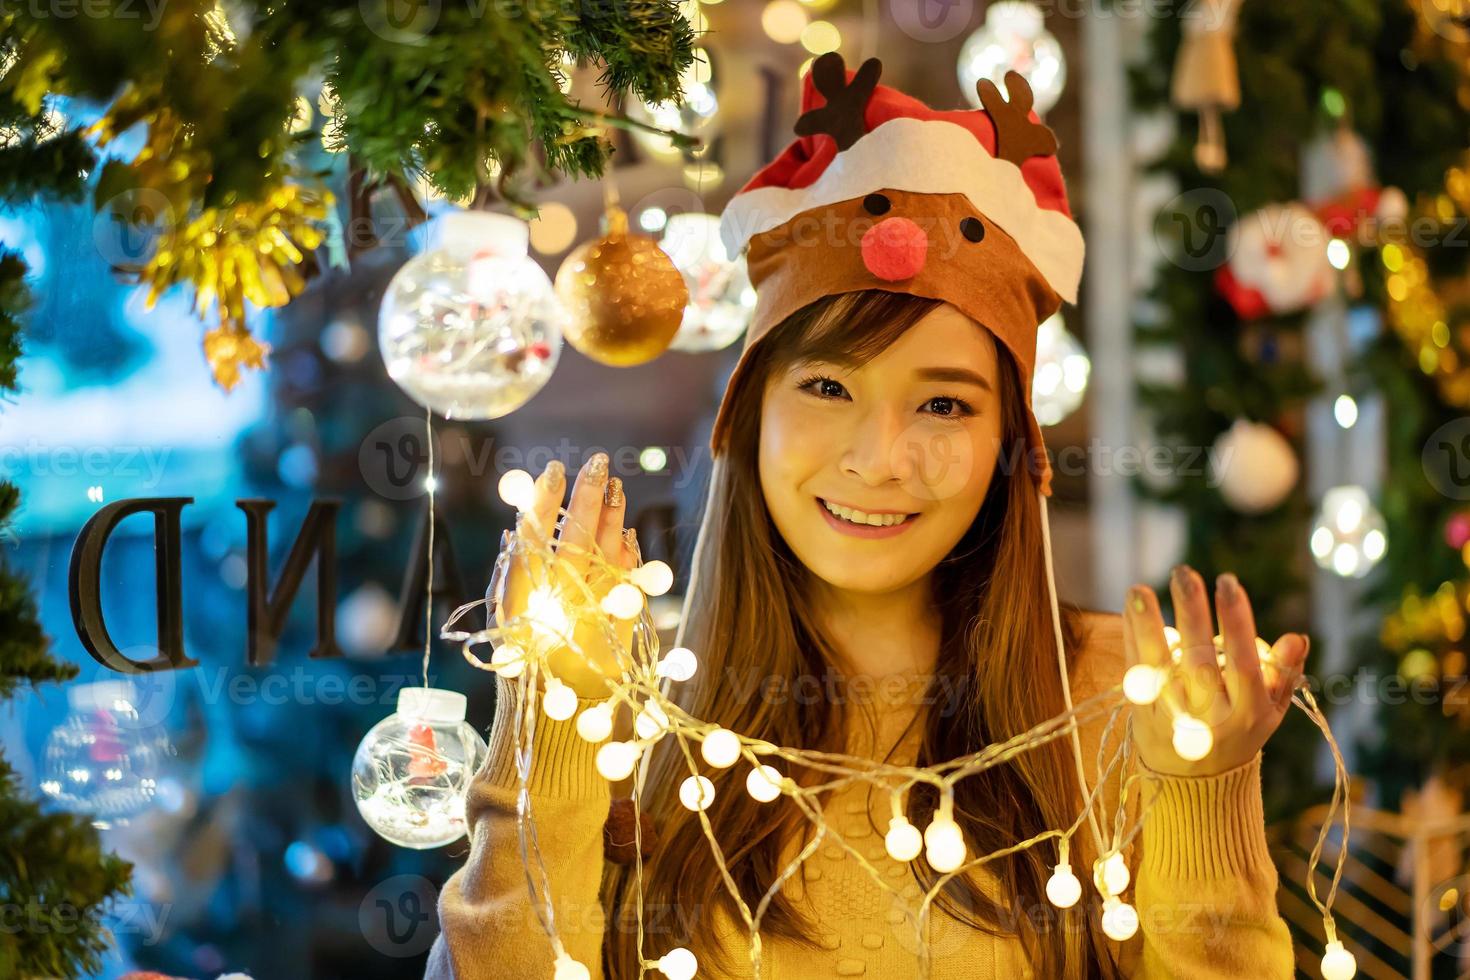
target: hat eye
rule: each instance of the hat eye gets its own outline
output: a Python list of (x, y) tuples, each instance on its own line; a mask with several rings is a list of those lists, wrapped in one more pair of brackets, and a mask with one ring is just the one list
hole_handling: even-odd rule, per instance
[(981, 221), (974, 217), (966, 217), (960, 223), (960, 229), (964, 237), (971, 242), (980, 242), (985, 236), (985, 227)]
[(863, 200), (863, 207), (870, 214), (877, 216), (887, 213), (891, 207), (891, 201), (887, 196), (880, 193), (872, 193), (865, 196)]

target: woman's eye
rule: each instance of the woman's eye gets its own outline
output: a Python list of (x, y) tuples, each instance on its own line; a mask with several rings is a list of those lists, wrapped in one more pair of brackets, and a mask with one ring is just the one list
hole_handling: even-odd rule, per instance
[(961, 399), (945, 396), (939, 396), (929, 400), (927, 404), (933, 413), (942, 417), (967, 417), (975, 414), (973, 409), (968, 403)]
[(838, 382), (829, 378), (817, 376), (804, 379), (798, 386), (799, 390), (809, 391), (817, 396), (825, 398), (839, 398), (845, 395), (845, 388)]

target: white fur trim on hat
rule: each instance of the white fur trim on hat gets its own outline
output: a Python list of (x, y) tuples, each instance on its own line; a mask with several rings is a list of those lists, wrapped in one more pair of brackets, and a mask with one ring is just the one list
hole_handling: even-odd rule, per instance
[(1014, 240), (1062, 299), (1076, 304), (1085, 245), (1078, 225), (1061, 212), (1039, 207), (1018, 166), (992, 156), (969, 129), (951, 122), (903, 117), (887, 121), (838, 154), (815, 182), (803, 188), (761, 187), (736, 194), (721, 215), (721, 237), (730, 254), (739, 254), (751, 237), (779, 226), (804, 211), (841, 202), (885, 188), (916, 193), (961, 193)]

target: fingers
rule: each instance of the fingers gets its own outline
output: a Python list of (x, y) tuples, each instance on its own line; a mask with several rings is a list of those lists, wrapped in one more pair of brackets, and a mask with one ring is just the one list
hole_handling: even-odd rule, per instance
[(1175, 565), (1170, 578), (1170, 590), (1173, 601), (1176, 624), (1180, 634), (1180, 675), (1175, 682), (1181, 688), (1178, 692), (1192, 712), (1209, 721), (1212, 708), (1215, 713), (1229, 704), (1222, 704), (1225, 693), (1214, 646), (1212, 619), (1202, 577), (1188, 565)]
[(1139, 659), (1128, 663), (1138, 662), (1166, 670), (1172, 667), (1162, 616), (1157, 597), (1152, 589), (1143, 585), (1136, 585), (1129, 589), (1125, 607), (1125, 637), (1131, 638), (1132, 653)]
[(604, 506), (603, 498), (608, 480), (609, 459), (606, 453), (597, 452), (587, 461), (578, 473), (567, 508), (568, 514), (557, 545), (560, 564), (572, 579), (579, 580), (584, 577), (590, 564), (590, 553), (599, 527)]
[(1297, 633), (1288, 633), (1279, 638), (1272, 647), (1269, 661), (1264, 668), (1263, 675), (1265, 695), (1278, 712), (1284, 712), (1290, 704), (1291, 696), (1301, 678), (1310, 647), (1309, 636)]
[[(514, 557), (509, 559), (495, 599), (496, 623), (504, 624), (507, 614), (516, 615), (522, 608), (534, 582), (543, 580), (543, 567), (539, 557), (550, 538), (565, 490), (565, 470), (561, 461), (553, 460), (535, 481), (535, 490), (531, 507), (518, 513), (516, 519), (516, 536), (519, 540)], [(503, 535), (502, 552), (507, 543)], [(497, 570), (501, 561), (497, 557)]]
[(1235, 575), (1227, 572), (1217, 577), (1215, 599), (1226, 656), (1226, 665), (1222, 673), (1231, 706), (1260, 705), (1265, 702), (1265, 686), (1261, 671), (1260, 656), (1256, 644), (1256, 625), (1249, 599)]
[(642, 563), (640, 546), (637, 539), (636, 532), (633, 528), (627, 528), (622, 532), (623, 544), (619, 565), (625, 570), (630, 570), (637, 567)]
[(617, 567), (622, 557), (623, 549), (623, 527), (626, 510), (626, 500), (621, 479), (613, 475), (607, 480), (597, 535), (598, 548), (605, 561)]
[(549, 541), (565, 494), (565, 466), (558, 460), (552, 460), (535, 481), (534, 503), (530, 511), (517, 515), (517, 534), (523, 538), (529, 546), (539, 549)]

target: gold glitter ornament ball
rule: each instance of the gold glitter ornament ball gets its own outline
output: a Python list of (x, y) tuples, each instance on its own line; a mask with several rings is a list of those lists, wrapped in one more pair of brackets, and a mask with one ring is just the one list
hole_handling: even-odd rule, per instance
[(576, 350), (605, 365), (628, 367), (654, 360), (668, 348), (680, 327), (689, 295), (683, 276), (653, 238), (628, 233), (627, 214), (616, 206), (607, 211), (607, 229), (603, 237), (583, 243), (565, 259), (556, 276), (554, 287), (569, 315), (563, 336)]

